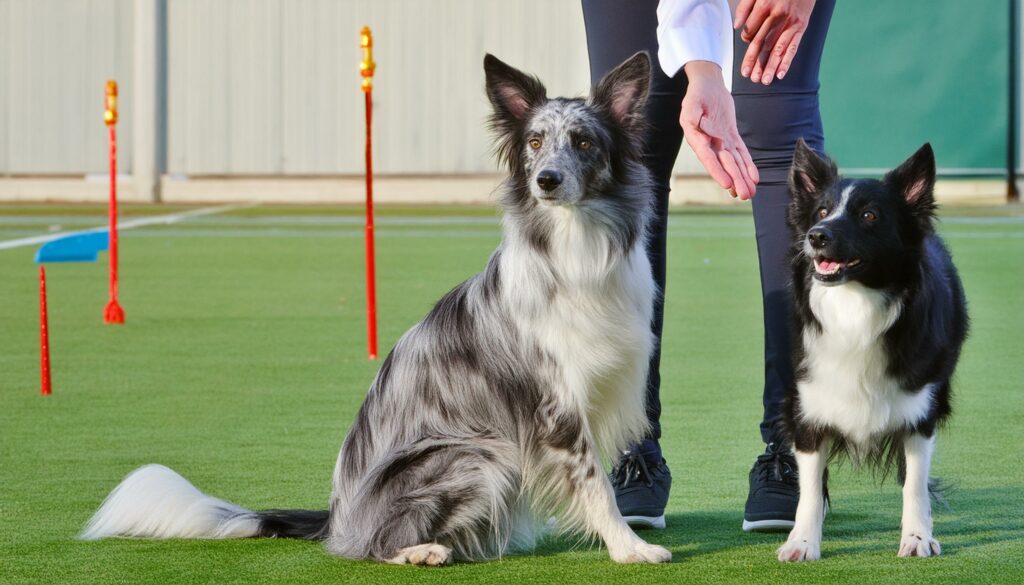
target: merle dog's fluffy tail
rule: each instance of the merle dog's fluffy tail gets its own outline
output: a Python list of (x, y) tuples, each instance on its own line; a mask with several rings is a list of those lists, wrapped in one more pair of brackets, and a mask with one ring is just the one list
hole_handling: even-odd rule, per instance
[(82, 532), (80, 538), (90, 540), (116, 536), (163, 539), (177, 538), (216, 539), (255, 537), (283, 537), (316, 540), (325, 538), (328, 522), (328, 511), (286, 510), (273, 510), (265, 512), (254, 512), (203, 493), (177, 473), (162, 465), (147, 465), (132, 472), (110, 494)]

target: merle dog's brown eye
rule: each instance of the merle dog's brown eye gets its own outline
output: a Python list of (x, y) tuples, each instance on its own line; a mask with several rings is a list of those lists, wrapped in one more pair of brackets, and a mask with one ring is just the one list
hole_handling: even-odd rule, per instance
[(577, 141), (577, 148), (581, 149), (582, 150), (588, 150), (590, 149), (592, 145), (590, 141), (585, 139), (584, 139)]
[(862, 218), (869, 223), (874, 223), (878, 218), (876, 213), (872, 211), (864, 211), (862, 214)]
[(817, 216), (821, 219), (825, 219), (828, 215), (828, 211), (827, 209), (823, 207), (818, 210)]
[(536, 150), (540, 148), (542, 144), (541, 140), (537, 138), (533, 138), (528, 141), (528, 143), (531, 149)]

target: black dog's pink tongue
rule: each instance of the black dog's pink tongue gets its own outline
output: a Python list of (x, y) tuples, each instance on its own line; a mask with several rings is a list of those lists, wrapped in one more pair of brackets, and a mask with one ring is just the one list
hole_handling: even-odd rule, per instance
[(828, 274), (836, 272), (840, 268), (843, 263), (829, 259), (822, 259), (816, 263), (816, 268), (818, 272)]

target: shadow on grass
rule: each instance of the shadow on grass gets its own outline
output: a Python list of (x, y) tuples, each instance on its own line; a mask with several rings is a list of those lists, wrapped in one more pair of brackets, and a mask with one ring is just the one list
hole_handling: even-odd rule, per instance
[[(934, 505), (934, 534), (943, 546), (943, 556), (955, 556), (969, 549), (995, 543), (1024, 540), (1024, 516), (1013, 512), (1021, 510), (1022, 489), (1013, 487), (958, 489), (948, 495), (948, 507)], [(823, 542), (827, 556), (845, 556), (891, 552), (895, 554), (899, 543), (901, 508), (901, 499), (883, 496), (878, 492), (847, 497), (838, 494), (824, 526)], [(666, 516), (667, 528), (663, 530), (638, 530), (636, 534), (649, 542), (669, 548), (673, 553), (673, 562), (682, 562), (695, 557), (725, 552), (730, 550), (780, 546), (785, 540), (787, 532), (763, 533), (743, 533), (740, 527), (743, 518), (740, 510), (673, 513)], [(551, 537), (539, 543), (533, 555), (546, 556), (585, 551), (604, 552), (599, 542), (583, 543), (570, 537)]]
[[(638, 536), (651, 543), (666, 547), (673, 552), (673, 562), (681, 562), (696, 556), (715, 553), (730, 549), (781, 541), (783, 534), (753, 534), (743, 533), (740, 528), (742, 519), (740, 511), (721, 511), (677, 513), (666, 514), (666, 528), (661, 530), (647, 529), (636, 529)], [(526, 555), (546, 556), (587, 551), (606, 553), (603, 544), (599, 540), (582, 541), (571, 536), (552, 536), (540, 542), (535, 551)]]
[[(1024, 540), (1024, 517), (1019, 514), (1023, 498), (1021, 487), (995, 487), (997, 488), (956, 489), (947, 495), (948, 506), (933, 503), (934, 535), (943, 546), (943, 556), (954, 556), (968, 549), (994, 543)], [(869, 542), (832, 549), (833, 554), (852, 554), (896, 550), (899, 542), (899, 531), (902, 506), (901, 499), (897, 497), (892, 506), (879, 506), (878, 497), (859, 496), (844, 502), (840, 500), (839, 506), (826, 521), (824, 540), (863, 539)], [(858, 511), (871, 508), (872, 513)], [(853, 511), (843, 511), (846, 506)]]
[[(1024, 518), (1018, 512), (1021, 508), (1022, 490), (1014, 487), (961, 489), (949, 495), (949, 508), (937, 507), (935, 517), (935, 536), (943, 544), (943, 557), (954, 557), (970, 549), (996, 543), (1024, 540)], [(651, 543), (664, 546), (673, 552), (673, 563), (684, 563), (701, 557), (719, 555), (761, 559), (766, 563), (773, 559), (775, 548), (784, 542), (786, 533), (743, 533), (740, 527), (742, 516), (741, 510), (668, 513), (666, 530), (638, 530), (637, 535)], [(845, 497), (839, 492), (824, 527), (823, 553), (826, 558), (850, 558), (890, 554), (894, 557), (899, 544), (900, 498), (874, 492)], [(325, 554), (319, 543), (292, 542), (288, 547), (279, 542), (226, 541), (213, 545), (204, 541), (130, 541), (114, 539), (97, 543), (80, 543), (85, 546), (132, 554), (193, 555), (213, 555), (226, 549), (236, 549), (241, 558), (251, 558), (252, 545), (276, 557), (294, 555), (300, 550), (307, 561), (334, 562), (338, 560)], [(540, 541), (534, 551), (507, 556), (504, 560), (511, 563), (529, 563), (529, 558), (582, 554), (596, 561), (608, 561), (606, 548), (598, 541), (582, 541), (572, 536), (554, 536)], [(45, 549), (55, 543), (47, 543), (31, 547)]]

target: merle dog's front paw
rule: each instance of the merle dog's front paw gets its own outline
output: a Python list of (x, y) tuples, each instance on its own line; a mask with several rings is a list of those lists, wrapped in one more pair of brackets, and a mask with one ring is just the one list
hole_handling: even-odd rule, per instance
[(798, 536), (791, 536), (777, 551), (777, 557), (779, 561), (786, 562), (797, 562), (815, 560), (820, 559), (820, 541), (817, 539)]
[(451, 548), (435, 543), (428, 543), (405, 548), (398, 551), (398, 555), (385, 561), (392, 564), (407, 564), (425, 566), (442, 566), (452, 563), (453, 552)]
[(941, 554), (941, 548), (939, 542), (933, 538), (930, 534), (924, 531), (914, 531), (903, 534), (898, 552), (898, 557), (922, 557), (937, 556)]
[(628, 563), (632, 564), (641, 563), (666, 563), (671, 561), (672, 557), (672, 553), (663, 547), (657, 545), (653, 545), (641, 540), (637, 540), (630, 548), (610, 553), (612, 558), (616, 563)]

